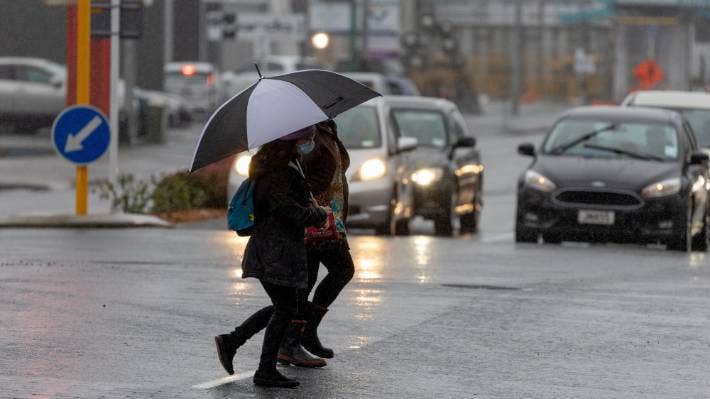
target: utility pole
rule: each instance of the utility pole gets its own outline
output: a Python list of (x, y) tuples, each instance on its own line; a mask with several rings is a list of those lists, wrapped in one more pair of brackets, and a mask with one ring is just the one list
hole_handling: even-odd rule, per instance
[(522, 78), (521, 58), (522, 28), (522, 1), (515, 1), (515, 23), (512, 36), (511, 51), (511, 66), (512, 72), (510, 89), (511, 107), (511, 112), (514, 116), (519, 114), (519, 103), (521, 94)]
[[(110, 75), (110, 96), (109, 117), (111, 128), (111, 139), (109, 149), (109, 180), (114, 186), (117, 182), (117, 177), (119, 169), (118, 160), (118, 151), (119, 131), (120, 127), (119, 120), (119, 114), (120, 104), (118, 102), (118, 90), (120, 61), (120, 37), (119, 33), (120, 27), (120, 22), (121, 0), (111, 0), (111, 27), (110, 50), (111, 54)], [(125, 108), (130, 112), (130, 107)]]
[(356, 0), (350, 0), (350, 21), (351, 25), (350, 34), (350, 66), (353, 71), (358, 69), (357, 45), (356, 47), (357, 29), (356, 6)]
[(198, 7), (198, 23), (199, 27), (198, 30), (198, 61), (207, 61), (207, 50), (208, 42), (206, 28), (206, 11), (207, 9), (205, 0), (199, 0)]
[(368, 44), (369, 36), (369, 0), (362, 0), (362, 31), (361, 35), (362, 45), (360, 57), (361, 65), (361, 70), (368, 70), (368, 52), (369, 42)]
[(126, 144), (133, 144), (137, 136), (137, 129), (138, 119), (136, 114), (131, 107), (133, 103), (133, 89), (136, 83), (136, 49), (135, 40), (121, 40), (123, 47), (122, 68), (125, 86), (125, 98), (127, 121), (127, 126), (125, 140)]
[(163, 63), (166, 64), (172, 62), (173, 58), (174, 34), (174, 0), (164, 0), (164, 57)]

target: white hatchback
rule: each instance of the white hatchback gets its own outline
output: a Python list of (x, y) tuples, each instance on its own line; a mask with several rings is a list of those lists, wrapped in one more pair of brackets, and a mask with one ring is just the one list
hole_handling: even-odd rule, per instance
[(699, 146), (703, 148), (706, 152), (710, 152), (710, 93), (683, 91), (639, 91), (629, 94), (622, 103), (623, 106), (633, 106), (659, 108), (673, 110), (681, 113), (690, 125), (694, 133)]

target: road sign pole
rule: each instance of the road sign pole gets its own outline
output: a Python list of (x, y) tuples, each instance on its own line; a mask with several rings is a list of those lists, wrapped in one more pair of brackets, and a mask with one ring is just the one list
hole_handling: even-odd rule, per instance
[(111, 0), (111, 46), (110, 80), (111, 94), (109, 115), (111, 130), (111, 140), (109, 148), (109, 181), (115, 185), (117, 181), (118, 167), (118, 152), (119, 130), (118, 112), (120, 104), (118, 104), (119, 65), (120, 48), (119, 28), (120, 22), (120, 0)]
[[(90, 80), (90, 33), (91, 9), (90, 0), (77, 0), (77, 28), (76, 32), (77, 54), (76, 82), (77, 82), (76, 96), (77, 104), (90, 104), (90, 92), (89, 88)], [(86, 215), (88, 207), (88, 168), (85, 164), (76, 167), (76, 215)]]

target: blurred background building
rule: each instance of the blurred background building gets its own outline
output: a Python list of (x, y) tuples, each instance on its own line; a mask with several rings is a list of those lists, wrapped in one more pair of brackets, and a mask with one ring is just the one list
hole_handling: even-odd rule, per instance
[[(163, 88), (163, 64), (172, 61), (209, 61), (219, 70), (239, 73), (251, 68), (251, 62), (259, 62), (266, 70), (277, 72), (301, 65), (318, 65), (339, 70), (368, 70), (391, 74), (406, 74), (418, 84), (423, 93), (461, 99), (482, 94), (495, 99), (515, 98), (525, 102), (541, 99), (578, 102), (607, 102), (621, 99), (630, 89), (650, 87), (685, 89), (704, 87), (710, 78), (710, 0), (265, 0), (143, 0), (143, 36), (135, 42), (124, 41), (123, 52), (131, 51), (135, 62), (137, 86), (153, 89)], [(0, 55), (31, 56), (65, 62), (65, 0), (0, 0), (2, 12), (0, 27)]]

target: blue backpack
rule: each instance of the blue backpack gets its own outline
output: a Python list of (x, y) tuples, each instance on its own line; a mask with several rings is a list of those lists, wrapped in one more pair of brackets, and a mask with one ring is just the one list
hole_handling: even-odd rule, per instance
[(250, 236), (254, 226), (254, 195), (255, 183), (252, 179), (248, 178), (242, 182), (230, 202), (227, 213), (227, 220), (229, 229), (236, 231), (237, 235), (242, 236)]

